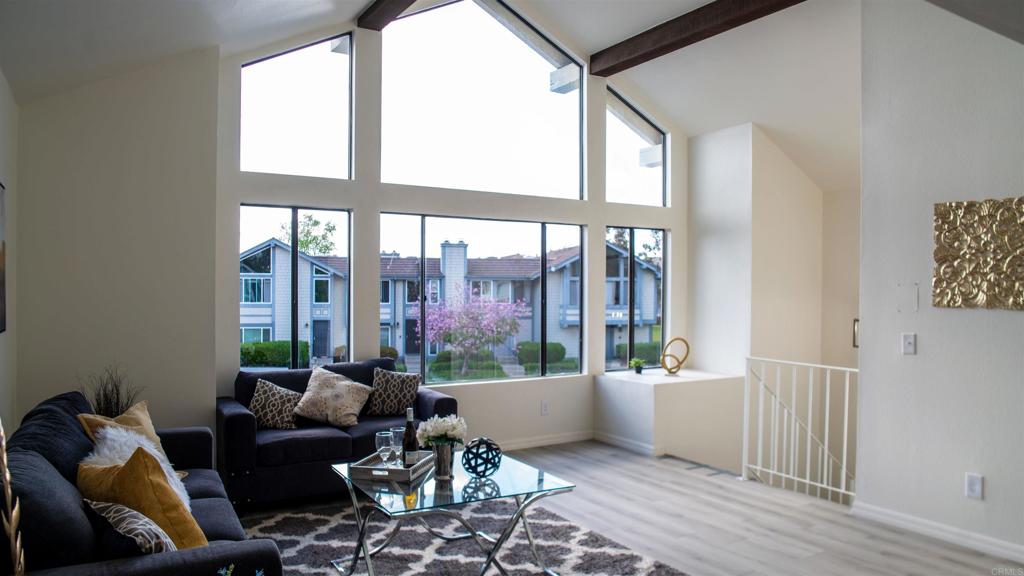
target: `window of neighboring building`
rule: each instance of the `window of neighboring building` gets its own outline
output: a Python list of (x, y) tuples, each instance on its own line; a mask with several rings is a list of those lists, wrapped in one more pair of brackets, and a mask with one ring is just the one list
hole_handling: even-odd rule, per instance
[(336, 357), (347, 359), (349, 344), (348, 266), (349, 256), (349, 213), (344, 211), (299, 209), (289, 207), (241, 206), (240, 211), (240, 326), (242, 343), (240, 361), (241, 368), (295, 368), (330, 362)]
[(351, 80), (351, 36), (346, 34), (251, 63), (241, 68), (240, 170), (248, 171), (344, 179), (351, 178), (351, 111), (350, 102)]
[(391, 302), (391, 282), (388, 280), (382, 280), (380, 283), (380, 303), (386, 304)]
[(242, 327), (240, 330), (242, 343), (246, 343), (267, 342), (271, 341), (271, 327)]
[(241, 303), (272, 303), (272, 280), (268, 278), (241, 277), (240, 281), (241, 287)]
[(609, 89), (607, 96), (606, 129), (606, 201), (613, 202), (657, 206), (665, 206), (665, 154), (665, 134), (614, 91)]
[(647, 366), (659, 366), (662, 343), (663, 293), (664, 231), (652, 229), (609, 227), (606, 236), (606, 269), (608, 273), (621, 270), (625, 278), (606, 279), (605, 341), (606, 345), (606, 370), (626, 369), (630, 358), (642, 358)]
[(420, 296), (420, 282), (415, 280), (408, 280), (405, 282), (406, 290), (406, 303), (418, 303)]
[(380, 325), (380, 345), (383, 347), (387, 347), (391, 346), (391, 325)]
[[(581, 226), (441, 217), (382, 214), (380, 224), (382, 258), (381, 273), (407, 276), (415, 272), (421, 279), (407, 281), (412, 302), (420, 296), (419, 286), (427, 286), (427, 307), (381, 308), (381, 327), (389, 326), (388, 335), (407, 370), (426, 374), (426, 384), (473, 380), (499, 380), (518, 373), (527, 376), (580, 373), (582, 315), (565, 303), (572, 297), (579, 303), (581, 295), (571, 296), (562, 288), (564, 275), (580, 268), (582, 230)], [(543, 307), (546, 292), (552, 304)], [(573, 289), (583, 289), (578, 278)], [(544, 266), (544, 245), (549, 266)]]
[(383, 31), (383, 47), (381, 135), (382, 143), (381, 177), (384, 182), (434, 187), (576, 199), (581, 198), (582, 184), (582, 66), (498, 0), (463, 0), (442, 5), (393, 21)]

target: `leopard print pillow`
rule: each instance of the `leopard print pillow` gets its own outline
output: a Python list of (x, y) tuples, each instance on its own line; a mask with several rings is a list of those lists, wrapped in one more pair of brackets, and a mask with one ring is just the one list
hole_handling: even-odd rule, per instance
[(283, 429), (296, 429), (296, 425), (294, 411), (296, 406), (302, 398), (302, 394), (276, 385), (262, 379), (258, 379), (254, 395), (250, 404), (249, 409), (254, 415), (260, 428)]

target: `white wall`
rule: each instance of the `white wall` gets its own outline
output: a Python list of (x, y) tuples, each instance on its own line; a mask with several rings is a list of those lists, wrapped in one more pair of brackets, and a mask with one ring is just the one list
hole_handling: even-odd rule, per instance
[(214, 411), (214, 265), (216, 178), (216, 122), (219, 51), (211, 49), (185, 54), (139, 70), (26, 105), (21, 114), (19, 161), (19, 290), (18, 409), (22, 413), (44, 398), (79, 386), (78, 378), (100, 371), (106, 365), (119, 363), (134, 383), (143, 387), (157, 425), (212, 424)]
[[(933, 261), (932, 215), (934, 202), (1024, 196), (1024, 47), (921, 0), (869, 0), (863, 5), (863, 157), (861, 309), (862, 318), (858, 493), (853, 512), (926, 532), (1024, 562), (1024, 428), (1021, 424), (1024, 401), (1024, 312), (933, 308), (929, 292)], [(921, 310), (896, 311), (902, 297), (896, 283), (920, 282)], [(985, 474), (985, 501), (968, 500), (963, 496), (965, 471)], [(918, 356), (897, 355), (899, 332), (918, 333)]]
[[(605, 79), (588, 76), (585, 88), (586, 201), (578, 201), (380, 183), (380, 82), (381, 34), (356, 28), (354, 40), (354, 180), (334, 180), (239, 171), (239, 102), (240, 64), (353, 29), (352, 23), (317, 31), (254, 51), (223, 58), (221, 65), (216, 253), (216, 375), (218, 395), (231, 394), (238, 367), (238, 207), (241, 202), (353, 210), (352, 292), (353, 358), (363, 359), (379, 355), (379, 214), (393, 212), (556, 222), (586, 226), (586, 252), (604, 258), (606, 225), (654, 227), (667, 229), (666, 255), (669, 265), (666, 334), (685, 334), (686, 224), (686, 140), (669, 138), (670, 178), (670, 208), (604, 204)], [(593, 374), (604, 372), (604, 266), (586, 266), (585, 365), (588, 375), (444, 385), (437, 388), (456, 397), (473, 434), (487, 434), (509, 448), (590, 438), (593, 434)], [(665, 117), (640, 98), (633, 103), (658, 118)], [(548, 401), (549, 416), (541, 416), (542, 401)]]
[(690, 259), (689, 312), (692, 367), (701, 370), (743, 375), (750, 346), (752, 239), (752, 125), (746, 124), (690, 138), (689, 143), (689, 194), (690, 202), (689, 243)]
[(756, 124), (752, 129), (752, 194), (751, 323), (750, 350), (752, 355), (800, 362), (819, 363), (821, 354), (822, 272), (822, 191)]
[(9, 434), (15, 427), (16, 378), (17, 374), (16, 286), (17, 204), (18, 191), (16, 170), (17, 164), (17, 142), (19, 111), (5, 77), (0, 70), (0, 181), (6, 188), (4, 212), (6, 217), (5, 227), (6, 245), (5, 263), (6, 269), (6, 310), (7, 330), (0, 335), (0, 418)]
[(859, 316), (860, 223), (860, 190), (848, 191), (828, 191), (823, 194), (823, 225), (821, 358), (823, 364), (857, 368), (858, 364), (858, 349), (853, 347), (853, 319)]
[(756, 125), (746, 124), (690, 138), (690, 261), (692, 266), (690, 288), (690, 319), (694, 369), (730, 374), (743, 374), (747, 355), (817, 363), (821, 353), (822, 251), (822, 192)]

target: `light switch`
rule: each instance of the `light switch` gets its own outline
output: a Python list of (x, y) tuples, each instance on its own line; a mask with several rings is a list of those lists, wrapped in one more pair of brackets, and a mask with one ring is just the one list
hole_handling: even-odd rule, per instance
[(916, 355), (917, 351), (916, 337), (916, 333), (902, 333), (900, 341), (902, 355)]

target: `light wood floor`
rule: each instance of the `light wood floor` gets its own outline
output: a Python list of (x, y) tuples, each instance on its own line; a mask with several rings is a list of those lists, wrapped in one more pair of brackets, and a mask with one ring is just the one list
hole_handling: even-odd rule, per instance
[(514, 452), (516, 456), (578, 485), (574, 492), (545, 499), (539, 505), (693, 576), (793, 575), (991, 575), (996, 567), (1014, 567), (1018, 565), (939, 541), (850, 516), (845, 506), (751, 482), (740, 482), (732, 476), (673, 458), (651, 458), (596, 442), (581, 442)]

